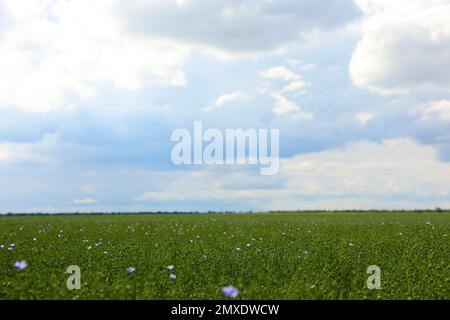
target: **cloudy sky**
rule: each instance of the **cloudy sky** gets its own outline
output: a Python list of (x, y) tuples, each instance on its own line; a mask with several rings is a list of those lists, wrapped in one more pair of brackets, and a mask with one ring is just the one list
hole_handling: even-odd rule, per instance
[[(416, 208), (450, 207), (450, 0), (133, 0), (0, 0), (0, 212), (20, 212), (184, 210), (226, 210)], [(194, 120), (202, 120), (208, 128), (280, 128), (280, 174), (262, 177), (254, 166), (180, 167), (171, 163), (171, 132), (178, 128), (192, 128)]]

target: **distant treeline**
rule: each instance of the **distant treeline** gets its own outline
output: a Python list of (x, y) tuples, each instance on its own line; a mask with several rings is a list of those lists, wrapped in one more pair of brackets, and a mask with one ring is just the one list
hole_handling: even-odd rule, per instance
[(266, 214), (299, 213), (377, 213), (375, 212), (384, 213), (390, 213), (388, 212), (397, 213), (427, 213), (431, 212), (446, 213), (450, 213), (450, 209), (434, 208), (436, 209), (399, 210), (356, 210), (358, 209), (350, 210), (297, 210), (285, 211), (281, 210), (275, 211), (244, 211), (240, 212), (236, 211), (207, 211), (203, 212), (197, 211), (174, 211), (172, 212), (162, 211), (130, 212), (78, 212), (44, 213), (40, 212), (32, 213), (0, 213), (0, 216), (50, 216), (59, 215), (57, 216), (66, 215), (85, 215), (89, 216), (102, 215), (183, 215), (190, 214), (194, 215), (215, 214), (219, 215), (230, 214), (261, 214), (268, 213)]

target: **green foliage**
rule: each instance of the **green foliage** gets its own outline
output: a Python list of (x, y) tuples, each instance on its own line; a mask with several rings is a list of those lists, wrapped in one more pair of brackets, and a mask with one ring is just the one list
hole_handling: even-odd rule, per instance
[[(233, 285), (241, 291), (238, 299), (450, 299), (450, 216), (449, 212), (371, 213), (317, 213), (294, 213), (167, 215), (85, 215), (0, 217), (0, 244), (6, 246), (0, 250), (0, 299), (222, 299), (221, 286)], [(82, 286), (80, 290), (68, 290), (66, 268), (71, 265), (78, 265), (82, 272)], [(368, 275), (366, 271), (369, 265), (378, 265), (381, 269), (381, 290), (369, 290), (366, 286)], [(25, 259), (29, 266), (23, 270), (16, 270), (12, 264)], [(125, 270), (129, 267), (136, 267), (136, 272), (130, 274)], [(176, 282), (169, 279), (170, 272), (177, 275)], [(174, 270), (168, 271), (167, 265), (175, 265)], [(13, 243), (17, 245), (11, 251), (7, 248)]]

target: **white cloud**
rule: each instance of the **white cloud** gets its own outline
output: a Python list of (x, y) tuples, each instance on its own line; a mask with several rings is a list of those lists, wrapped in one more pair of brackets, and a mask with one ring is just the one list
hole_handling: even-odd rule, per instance
[(446, 122), (450, 122), (450, 101), (444, 100), (440, 101), (438, 101), (434, 102), (429, 106), (422, 111), (422, 115), (421, 118), (425, 121), (434, 120)]
[(398, 0), (394, 1), (382, 0), (355, 0), (365, 13), (362, 38), (353, 54), (350, 66), (350, 75), (354, 84), (384, 94), (403, 94), (416, 90), (442, 90), (449, 91), (450, 83), (450, 73), (442, 70), (450, 70), (450, 2), (446, 0), (433, 0), (429, 1), (417, 0)]
[[(288, 83), (276, 94), (280, 97), (274, 98), (279, 101), (285, 99), (280, 95), (287, 94), (302, 95), (306, 93), (305, 88), (312, 84), (303, 80), (302, 81), (302, 76), (283, 66), (277, 66), (259, 72), (259, 76), (264, 79), (269, 80), (282, 80)], [(287, 63), (293, 65), (301, 63), (301, 62), (294, 60), (288, 60)], [(266, 88), (266, 89), (270, 88), (270, 83), (264, 83), (262, 89)], [(279, 102), (287, 108), (289, 103), (286, 101)], [(263, 89), (258, 91), (261, 93), (265, 93)], [(292, 108), (294, 106), (289, 106)]]
[(274, 108), (272, 110), (275, 114), (280, 115), (286, 114), (287, 113), (298, 112), (301, 108), (294, 103), (283, 96), (277, 93), (272, 93), (271, 95), (275, 102)]
[(187, 83), (183, 68), (185, 60), (195, 47), (201, 52), (210, 52), (222, 58), (254, 57), (255, 53), (270, 54), (284, 54), (286, 44), (301, 41), (301, 35), (317, 29), (324, 30), (339, 28), (358, 17), (359, 13), (352, 0), (320, 0), (311, 4), (309, 0), (292, 0), (252, 2), (242, 1), (186, 1), (182, 0), (164, 1), (84, 0), (71, 1), (59, 0), (2, 0), (0, 8), (0, 88), (0, 108), (13, 107), (34, 112), (48, 112), (60, 109), (71, 109), (84, 100), (94, 97), (103, 88), (111, 85), (123, 90), (140, 90), (149, 85), (181, 86)]
[(85, 199), (74, 200), (73, 203), (76, 204), (94, 204), (98, 203), (98, 200), (91, 198), (83, 198)]
[(10, 22), (4, 31), (0, 45), (0, 107), (15, 107), (29, 111), (46, 112), (57, 109), (70, 108), (71, 102), (89, 98), (96, 94), (98, 85), (111, 83), (120, 89), (129, 90), (141, 89), (148, 84), (183, 85), (185, 81), (182, 66), (184, 58), (190, 51), (189, 47), (170, 40), (140, 37), (124, 30), (114, 11), (113, 2), (104, 0), (95, 1), (81, 0), (74, 1), (16, 0), (3, 0)]
[(289, 189), (296, 190), (299, 194), (310, 195), (332, 195), (336, 196), (349, 195), (357, 196), (359, 195), (376, 197), (383, 196), (403, 195), (418, 196), (436, 196), (450, 193), (450, 164), (439, 161), (435, 147), (422, 145), (408, 139), (387, 140), (382, 143), (360, 142), (349, 145), (345, 148), (297, 156), (283, 161), (280, 166), (284, 173), (289, 172)]
[(183, 196), (177, 193), (159, 192), (147, 192), (133, 199), (135, 201), (177, 201), (184, 200)]
[(369, 122), (375, 119), (378, 115), (377, 113), (369, 112), (363, 112), (355, 115), (355, 117), (357, 121), (359, 124), (364, 126), (365, 125)]
[(39, 141), (32, 143), (8, 142), (0, 143), (0, 161), (16, 162), (19, 161), (29, 161), (39, 163), (47, 163), (50, 161), (51, 155), (47, 152), (51, 152), (54, 148), (57, 142), (57, 137), (50, 135), (46, 135)]
[(204, 1), (195, 0), (183, 1), (181, 6), (179, 1), (122, 1), (116, 0), (116, 11), (120, 12), (127, 28), (152, 36), (166, 37), (209, 48), (213, 48), (220, 51), (239, 53), (246, 52), (265, 52), (274, 51), (290, 43), (300, 41), (303, 36), (315, 30), (328, 30), (342, 27), (359, 16), (360, 12), (352, 0), (316, 0), (312, 2), (307, 0), (252, 1), (238, 0), (228, 1), (224, 0)]
[(239, 91), (237, 92), (227, 93), (220, 96), (212, 103), (205, 108), (204, 107), (204, 111), (209, 112), (213, 110), (221, 108), (226, 104), (236, 101), (244, 97), (244, 93)]
[(12, 151), (10, 146), (6, 144), (1, 144), (0, 147), (0, 161), (3, 160), (7, 160), (7, 159), (11, 158)]
[(311, 84), (302, 80), (297, 80), (292, 82), (291, 82), (287, 85), (281, 90), (281, 93), (289, 93), (296, 92), (300, 91), (309, 86)]
[[(298, 155), (281, 160), (279, 175), (268, 177), (259, 175), (257, 170), (251, 170), (248, 166), (226, 167), (202, 167), (195, 171), (156, 172), (152, 171), (118, 171), (111, 173), (105, 171), (104, 175), (95, 176), (96, 183), (111, 185), (136, 182), (142, 189), (147, 184), (142, 181), (157, 181), (158, 191), (152, 191), (136, 196), (129, 207), (144, 209), (147, 203), (152, 202), (152, 208), (194, 208), (198, 207), (212, 209), (234, 208), (240, 210), (248, 208), (267, 210), (299, 209), (400, 208), (432, 208), (436, 206), (444, 207), (449, 203), (450, 187), (450, 163), (440, 161), (435, 147), (423, 145), (406, 138), (386, 140), (379, 143), (364, 141), (350, 144), (344, 147), (324, 151)], [(89, 204), (87, 199), (79, 199), (78, 204)], [(104, 203), (112, 212), (114, 207), (109, 203)], [(137, 177), (143, 178), (139, 183)], [(83, 206), (87, 211), (90, 207)]]
[(272, 91), (271, 95), (275, 102), (272, 112), (279, 116), (287, 114), (292, 114), (295, 119), (300, 120), (309, 120), (313, 119), (313, 115), (310, 113), (301, 110), (301, 108), (293, 102), (288, 99), (282, 95)]
[(380, 143), (364, 141), (353, 143), (341, 148), (300, 155), (281, 160), (279, 176), (264, 177), (256, 175), (245, 167), (234, 168), (223, 171), (209, 167), (193, 172), (176, 172), (166, 173), (161, 176), (171, 176), (165, 183), (165, 192), (151, 192), (136, 199), (145, 201), (154, 200), (169, 201), (180, 200), (201, 202), (210, 208), (215, 208), (216, 203), (229, 202), (262, 210), (315, 209), (370, 209), (403, 208), (408, 209), (444, 207), (450, 203), (447, 199), (450, 192), (450, 163), (441, 162), (438, 158), (436, 149), (405, 138), (386, 140)]
[(263, 78), (268, 79), (281, 79), (286, 81), (290, 81), (295, 80), (300, 78), (300, 76), (294, 73), (294, 72), (283, 66), (278, 66), (262, 71), (261, 71), (259, 75)]

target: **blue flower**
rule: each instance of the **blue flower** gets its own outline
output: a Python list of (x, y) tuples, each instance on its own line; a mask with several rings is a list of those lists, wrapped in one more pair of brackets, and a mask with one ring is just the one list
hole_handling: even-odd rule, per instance
[(239, 294), (239, 290), (235, 287), (231, 285), (230, 286), (224, 287), (221, 288), (223, 295), (229, 298), (236, 298)]
[(28, 266), (27, 262), (24, 260), (20, 261), (14, 263), (14, 267), (19, 270), (23, 270), (24, 269)]

